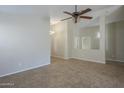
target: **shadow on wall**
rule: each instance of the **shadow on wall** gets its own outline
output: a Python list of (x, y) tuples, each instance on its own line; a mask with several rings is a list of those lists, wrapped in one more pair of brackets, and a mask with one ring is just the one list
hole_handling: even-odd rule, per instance
[(124, 51), (123, 53), (124, 49), (124, 44), (123, 40), (124, 32), (124, 6), (119, 7), (116, 11), (115, 11), (106, 17), (106, 60), (111, 60), (120, 62), (124, 62)]

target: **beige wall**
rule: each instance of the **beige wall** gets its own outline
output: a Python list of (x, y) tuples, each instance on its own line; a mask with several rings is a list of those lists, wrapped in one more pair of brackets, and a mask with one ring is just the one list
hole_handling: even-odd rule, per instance
[(109, 60), (113, 60), (117, 61), (115, 60), (119, 61), (124, 62), (124, 51), (123, 53), (124, 49), (124, 38), (123, 40), (124, 34), (124, 21), (119, 21), (117, 22), (111, 23), (106, 25), (106, 59)]
[(76, 27), (74, 28), (73, 29), (73, 31), (71, 26), (70, 30), (71, 28), (71, 30), (68, 31), (72, 32), (72, 34), (71, 39), (72, 37), (71, 41), (72, 39), (71, 44), (72, 42), (71, 46), (72, 44), (72, 50), (71, 48), (72, 52), (72, 56), (71, 57), (73, 58), (85, 60), (92, 61), (100, 63), (105, 63), (105, 16), (101, 16), (99, 20), (98, 21), (100, 28), (99, 27), (101, 36), (100, 39), (100, 49), (96, 50), (96, 49), (85, 50), (81, 49), (76, 49), (73, 47), (74, 43), (73, 44), (74, 38), (75, 36), (79, 36), (81, 34), (79, 32), (82, 26), (82, 24), (81, 23), (77, 24), (74, 26), (73, 27)]
[(124, 62), (124, 51), (123, 53), (124, 49), (124, 44), (123, 40), (124, 32), (124, 6), (122, 6), (120, 7), (114, 11), (106, 17), (106, 60), (112, 60)]
[(55, 32), (55, 33), (51, 35), (51, 49), (52, 47), (51, 52), (51, 56), (59, 57), (62, 58), (66, 58), (68, 50), (67, 52), (66, 48), (67, 50), (67, 26), (66, 22), (60, 22), (54, 25), (51, 25), (51, 30)]
[[(101, 32), (100, 31), (99, 26), (92, 26), (90, 27), (80, 28), (80, 33), (79, 31), (80, 34), (79, 35), (80, 39), (82, 39), (82, 37), (89, 37), (90, 39), (90, 49), (100, 49), (100, 37), (97, 37), (97, 34)], [(80, 46), (82, 47), (82, 42), (80, 42)], [(81, 41), (81, 40), (80, 40), (80, 41)]]
[(92, 49), (88, 50), (76, 49), (74, 47), (74, 40), (75, 36), (79, 36), (80, 34), (78, 33), (80, 30), (82, 26), (82, 24), (75, 24), (70, 20), (71, 21), (67, 21), (61, 22), (53, 26), (54, 28), (55, 33), (56, 34), (52, 35), (52, 56), (56, 56), (64, 58), (72, 58), (81, 59), (85, 60), (98, 62), (103, 63), (105, 63), (105, 56), (104, 52), (105, 54), (104, 44), (105, 46), (104, 42), (105, 38), (104, 40), (105, 32), (104, 34), (105, 28), (105, 18), (103, 17), (101, 17), (100, 22), (100, 29), (99, 29), (102, 36), (100, 40), (100, 49), (96, 50)]
[[(55, 35), (56, 36), (52, 35), (56, 38), (54, 44), (55, 42), (55, 46), (53, 47), (57, 46), (54, 51), (55, 52), (54, 55), (64, 57), (64, 55), (69, 58), (75, 58), (80, 59), (93, 61), (98, 62), (105, 63), (105, 59), (107, 59), (111, 58), (112, 57), (118, 60), (123, 60), (123, 55), (122, 50), (123, 52), (123, 47), (124, 47), (122, 43), (123, 39), (123, 30), (124, 28), (123, 23), (114, 24), (109, 27), (108, 28), (111, 30), (107, 33), (104, 32), (108, 29), (107, 28), (106, 22), (107, 23), (116, 22), (122, 20), (124, 20), (124, 6), (116, 6), (115, 8), (111, 8), (112, 11), (107, 11), (108, 13), (107, 12), (106, 14), (106, 10), (100, 11), (97, 12), (94, 16), (92, 21), (84, 20), (81, 21), (76, 24), (74, 24), (72, 20), (64, 21), (65, 23), (67, 22), (66, 26), (61, 22), (55, 25), (57, 26), (55, 27), (62, 28), (60, 29), (64, 31), (62, 32), (58, 31)], [(97, 26), (95, 25), (99, 26), (100, 34), (101, 34), (100, 41), (100, 49), (96, 50), (96, 49), (85, 50), (79, 49), (75, 49), (74, 46), (74, 38), (77, 37), (81, 36), (81, 34), (79, 32), (81, 28), (85, 27), (89, 28), (92, 26)], [(115, 31), (115, 27), (117, 30), (119, 31)], [(57, 37), (57, 33), (58, 35), (60, 37)], [(119, 41), (117, 42), (115, 44), (115, 41)], [(65, 41), (65, 37), (66, 35), (66, 39)], [(106, 58), (105, 58), (105, 54), (106, 54)], [(105, 44), (106, 45), (106, 49), (105, 46)], [(113, 48), (110, 47), (112, 46)], [(106, 38), (105, 36), (106, 34)], [(106, 44), (105, 43), (106, 40)], [(64, 47), (63, 45), (64, 43)], [(110, 45), (107, 45), (108, 44)]]

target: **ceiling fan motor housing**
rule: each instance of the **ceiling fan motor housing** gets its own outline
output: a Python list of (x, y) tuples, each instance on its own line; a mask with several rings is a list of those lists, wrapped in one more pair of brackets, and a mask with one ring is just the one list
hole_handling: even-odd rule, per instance
[(73, 12), (73, 16), (79, 16), (79, 12)]
[(62, 19), (62, 21), (74, 18), (75, 19), (75, 23), (77, 23), (78, 18), (91, 19), (93, 18), (89, 16), (81, 16), (81, 15), (86, 13), (92, 10), (89, 8), (86, 9), (80, 12), (77, 12), (77, 6), (75, 6), (75, 12), (71, 13), (66, 11), (63, 12), (65, 13), (71, 16), (71, 17), (64, 19)]

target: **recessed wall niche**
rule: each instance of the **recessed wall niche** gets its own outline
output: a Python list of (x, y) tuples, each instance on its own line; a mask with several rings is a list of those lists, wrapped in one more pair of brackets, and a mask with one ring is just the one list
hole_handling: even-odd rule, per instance
[(79, 38), (80, 41), (80, 45), (79, 43), (81, 49), (99, 49), (100, 47), (100, 35), (99, 26), (94, 26), (90, 27), (80, 28), (79, 35), (80, 40)]

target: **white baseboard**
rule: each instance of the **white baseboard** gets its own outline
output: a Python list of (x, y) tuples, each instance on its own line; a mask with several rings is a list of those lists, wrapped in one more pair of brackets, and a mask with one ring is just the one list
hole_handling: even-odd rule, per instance
[(67, 59), (69, 58), (65, 58), (60, 56), (52, 56), (50, 57), (54, 57), (62, 59)]
[(120, 62), (124, 62), (124, 61), (112, 59), (108, 59), (105, 61), (109, 61)]
[(83, 58), (71, 57), (72, 58), (81, 60), (86, 61), (92, 62), (105, 64), (106, 62), (96, 60)]
[(35, 69), (46, 65), (49, 65), (50, 63), (46, 64), (43, 64), (38, 66), (32, 67), (27, 68), (22, 70), (17, 71), (5, 74), (0, 76), (1, 77), (7, 76), (15, 74), (26, 71)]
[(104, 62), (96, 60), (83, 58), (71, 57), (67, 58), (67, 59), (66, 58), (58, 56), (51, 56), (53, 57), (62, 58), (60, 59), (65, 59), (67, 60), (68, 59), (74, 59), (86, 61), (92, 62), (105, 64), (107, 62)]

